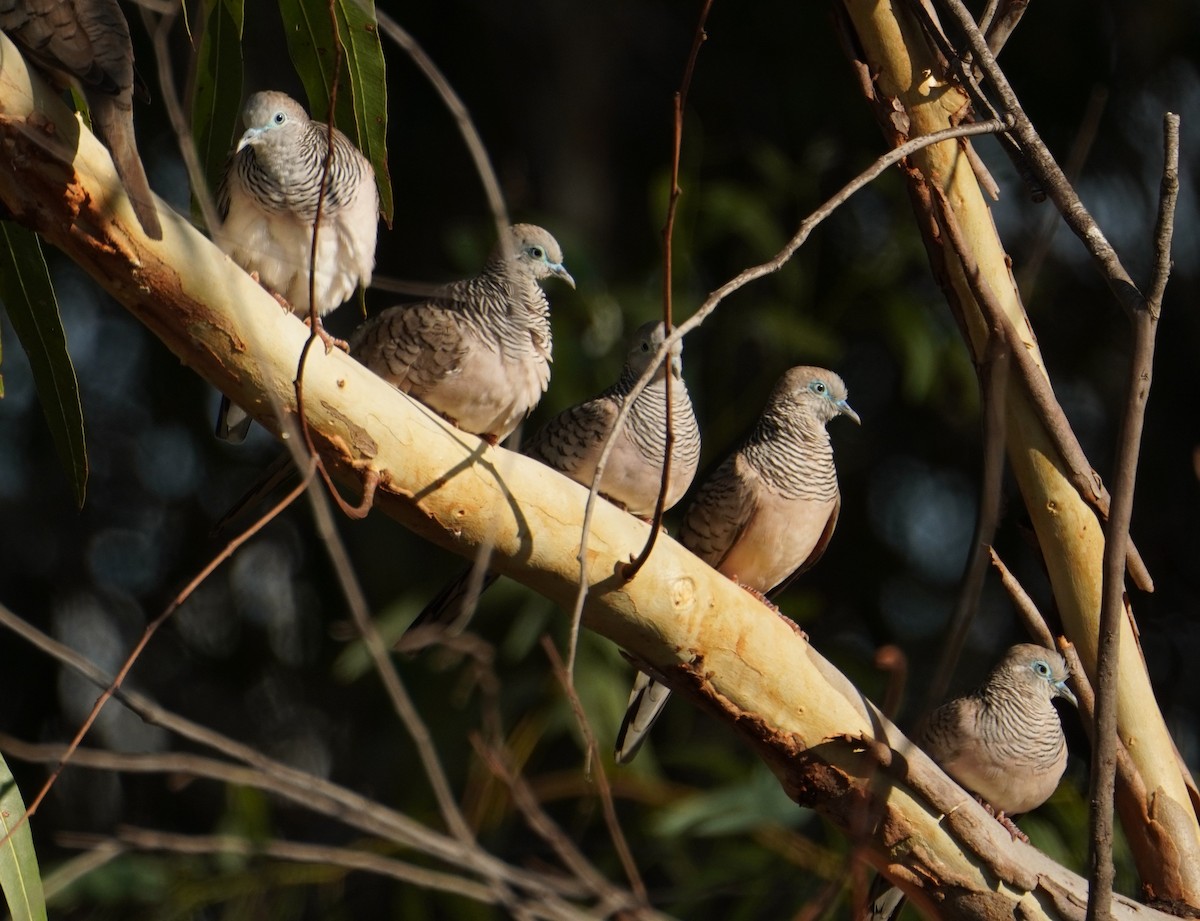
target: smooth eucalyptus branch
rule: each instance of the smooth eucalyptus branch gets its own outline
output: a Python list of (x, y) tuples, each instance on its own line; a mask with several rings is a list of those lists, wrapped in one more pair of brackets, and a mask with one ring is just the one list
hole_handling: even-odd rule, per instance
[(1112, 506), (1105, 530), (1102, 601), (1096, 669), (1096, 724), (1089, 799), (1091, 806), (1089, 828), (1091, 882), (1087, 921), (1102, 921), (1110, 916), (1114, 873), (1112, 861), (1113, 818), (1117, 749), (1117, 673), (1120, 651), (1120, 620), (1126, 616), (1124, 569), (1146, 404), (1151, 386), (1155, 338), (1164, 290), (1169, 276), (1171, 244), (1178, 193), (1179, 137), (1179, 116), (1168, 112), (1164, 118), (1164, 162), (1154, 240), (1156, 260), (1150, 286), (1151, 298), (1138, 305), (1132, 316), (1133, 340), (1126, 405), (1121, 424), (1114, 463)]

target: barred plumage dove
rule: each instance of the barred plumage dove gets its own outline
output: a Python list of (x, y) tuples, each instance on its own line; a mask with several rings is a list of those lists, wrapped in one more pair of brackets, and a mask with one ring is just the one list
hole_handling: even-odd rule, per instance
[[(315, 259), (311, 259), (313, 230), (329, 143), (328, 125), (311, 119), (301, 104), (282, 92), (266, 91), (250, 95), (242, 114), (246, 129), (228, 163), (216, 199), (222, 224), (214, 233), (215, 241), (233, 260), (284, 301), (291, 310), (305, 319), (309, 314), (310, 262), (314, 263), (314, 299), (318, 317), (326, 315), (347, 300), (359, 286), (369, 286), (375, 262), (379, 202), (373, 167), (347, 136), (335, 128)], [(250, 424), (249, 416), (225, 399), (218, 415), (217, 435), (231, 441), (242, 441)]]
[[(605, 466), (600, 485), (601, 495), (640, 518), (652, 518), (661, 486), (666, 447), (666, 378), (671, 376), (672, 449), (670, 475), (663, 508), (671, 509), (687, 491), (695, 475), (700, 455), (700, 431), (682, 374), (681, 341), (673, 344), (667, 360), (633, 402)], [(634, 385), (645, 372), (667, 336), (662, 322), (649, 322), (636, 330), (618, 381), (597, 396), (567, 409), (549, 421), (523, 446), (522, 452), (543, 462), (584, 486), (590, 487), (602, 452), (613, 431), (615, 420)], [(472, 567), (468, 567), (424, 608), (408, 630), (439, 623), (462, 629), (470, 615), (463, 605), (499, 578), (488, 572), (474, 593), (470, 584)]]
[[(676, 342), (653, 378), (634, 401), (603, 472), (599, 493), (636, 516), (646, 519), (653, 517), (662, 482), (662, 472), (666, 451), (666, 393), (668, 373), (671, 378), (671, 414), (673, 439), (670, 478), (663, 508), (670, 509), (682, 498), (694, 479), (700, 455), (700, 431), (682, 373), (681, 342)], [(667, 336), (662, 322), (649, 322), (637, 329), (618, 381), (596, 397), (565, 410), (541, 428), (522, 451), (589, 488), (601, 454), (613, 430), (614, 422), (634, 385), (645, 372)]]
[(495, 444), (509, 435), (538, 402), (549, 384), (552, 342), (548, 300), (541, 286), (542, 279), (557, 277), (574, 287), (574, 280), (563, 266), (561, 247), (547, 231), (531, 224), (512, 225), (508, 239), (498, 242), (479, 276), (443, 285), (439, 292), (425, 301), (388, 308), (360, 326), (351, 339), (351, 354), (380, 376), (462, 428)]
[[(825, 425), (841, 414), (859, 422), (859, 417), (848, 404), (846, 386), (838, 375), (826, 369), (803, 366), (789, 369), (776, 384), (753, 432), (735, 453), (726, 459), (704, 483), (685, 514), (678, 540), (694, 554), (759, 597), (784, 589), (793, 579), (820, 560), (837, 523), (840, 500), (832, 448)], [(638, 673), (616, 742), (615, 758), (624, 764), (633, 758), (669, 697), (669, 690), (644, 673)]]
[[(974, 693), (946, 702), (932, 713), (917, 742), (962, 787), (979, 797), (1015, 835), (1021, 834), (1006, 818), (1023, 814), (1044, 803), (1055, 790), (1065, 770), (1068, 752), (1060, 718), (1051, 701), (1058, 696), (1076, 706), (1076, 698), (1066, 684), (1069, 668), (1060, 653), (1032, 643), (1011, 646)], [(871, 898), (867, 915), (873, 921), (894, 917), (904, 899), (898, 889), (891, 888)]]
[(127, 22), (115, 0), (0, 0), (0, 28), (42, 69), (78, 84), (87, 100), (93, 127), (110, 151), (116, 168), (145, 234), (154, 239), (162, 238), (162, 229), (136, 144), (132, 108), (135, 78), (132, 45)]

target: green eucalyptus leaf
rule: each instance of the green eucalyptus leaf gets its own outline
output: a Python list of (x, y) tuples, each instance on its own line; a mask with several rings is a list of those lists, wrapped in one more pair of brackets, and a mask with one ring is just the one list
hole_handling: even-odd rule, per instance
[(8, 838), (0, 848), (0, 883), (13, 921), (44, 921), (47, 917), (43, 888), (29, 822), (24, 820), (17, 828), (17, 823), (25, 814), (25, 806), (15, 781), (4, 759), (0, 756), (0, 836)]
[(238, 125), (243, 87), (242, 41), (244, 22), (244, 0), (203, 0), (204, 25), (196, 58), (192, 97), (192, 131), (201, 165), (211, 194), (215, 194)]
[(379, 191), (383, 218), (390, 225), (393, 212), (393, 198), (387, 161), (386, 139), (387, 117), (386, 70), (372, 0), (333, 0), (336, 35), (327, 4), (298, 0), (280, 0), (280, 8), (292, 61), (304, 85), (313, 119), (326, 120), (336, 74), (338, 88), (335, 125), (356, 142), (374, 168)]
[(0, 295), (16, 334), (27, 354), (42, 408), (59, 456), (73, 487), (77, 504), (82, 507), (85, 499), (88, 470), (83, 418), (77, 378), (67, 348), (65, 334), (48, 269), (37, 237), (33, 232), (10, 222), (0, 222)]

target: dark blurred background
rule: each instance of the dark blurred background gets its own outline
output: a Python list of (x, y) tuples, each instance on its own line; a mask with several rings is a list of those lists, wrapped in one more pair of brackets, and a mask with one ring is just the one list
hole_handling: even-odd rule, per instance
[[(702, 475), (747, 432), (773, 380), (795, 363), (826, 365), (842, 373), (864, 425), (832, 425), (844, 506), (829, 552), (780, 602), (817, 646), (876, 700), (886, 682), (871, 664), (876, 648), (894, 642), (910, 657), (910, 680), (901, 721), (919, 705), (937, 659), (973, 527), (980, 456), (979, 400), (971, 362), (930, 272), (898, 172), (889, 172), (824, 223), (785, 269), (735, 294), (685, 343), (685, 372), (705, 435)], [(561, 242), (579, 290), (554, 286), (555, 377), (531, 424), (604, 387), (617, 375), (627, 333), (661, 310), (661, 236), (669, 171), (671, 112), (700, 4), (619, 1), (446, 3), (381, 5), (417, 37), (467, 103), (492, 157), (514, 219), (544, 224)], [(82, 392), (91, 470), (86, 507), (78, 511), (56, 458), (18, 342), (4, 319), (0, 425), (0, 603), (114, 670), (143, 629), (220, 545), (209, 529), (276, 453), (261, 429), (236, 449), (211, 437), (217, 395), (67, 260), (48, 255)], [(1194, 166), (1200, 145), (1200, 20), (1191, 1), (1033, 4), (1000, 60), (1047, 143), (1063, 162), (1091, 123), (1095, 129), (1077, 186), (1138, 283), (1148, 280), (1165, 110), (1181, 113), (1183, 164), (1172, 276), (1163, 311), (1131, 532), (1158, 586), (1132, 600), (1160, 703), (1185, 759), (1200, 764), (1197, 729), (1200, 577), (1197, 259), (1200, 241)], [(267, 528), (200, 588), (147, 649), (129, 681), (167, 707), (436, 824), (436, 810), (409, 743), (367, 663), (307, 509), (299, 506)], [(838, 42), (829, 4), (715, 3), (686, 113), (675, 265), (676, 318), (686, 317), (717, 284), (776, 253), (802, 219), (884, 150)], [(794, 804), (730, 732), (676, 701), (635, 763), (614, 773), (621, 816), (657, 905), (687, 918), (791, 916), (845, 870), (843, 837)], [(1108, 477), (1127, 374), (1129, 327), (1077, 240), (1030, 198), (996, 144), (984, 139), (977, 146), (1003, 191), (994, 211), (1059, 397), (1094, 467)], [(57, 918), (353, 918), (493, 917), (493, 910), (359, 874), (336, 878), (247, 861), (131, 855), (104, 867), (57, 899)], [(445, 106), (403, 53), (385, 40), (390, 98), (389, 150), (397, 219), (380, 237), (377, 273), (428, 283), (476, 272), (494, 234), (479, 181)], [(472, 628), (497, 647), (506, 725), (530, 779), (556, 817), (613, 878), (620, 878), (566, 708), (536, 639), (547, 632), (564, 647), (567, 617), (522, 587), (503, 582), (486, 597)], [(106, 832), (122, 822), (203, 834), (217, 830), (343, 843), (346, 831), (253, 792), (69, 768), (33, 823), (44, 874), (74, 854), (55, 838), (62, 831)], [(400, 663), (484, 843), (518, 864), (549, 858), (474, 759), (465, 738), (479, 707), (459, 664), (433, 654)], [(460, 563), (378, 514), (340, 528), (382, 630), (396, 636)], [(0, 728), (33, 741), (69, 738), (97, 693), (5, 632), (0, 635)], [(1036, 844), (1078, 869), (1084, 860), (1087, 751), (1076, 717), (1065, 715), (1074, 758), (1056, 798), (1025, 823)], [(134, 113), (152, 186), (186, 213), (187, 181), (154, 83), (151, 48), (138, 18), (131, 15), (138, 59), (157, 101)], [(603, 746), (615, 735), (633, 673), (609, 642), (585, 635), (577, 682)], [(301, 97), (273, 3), (250, 3), (246, 18), (246, 91), (279, 87)], [(989, 578), (952, 690), (963, 692), (1020, 632), (1003, 591)], [(1019, 496), (1009, 478), (996, 547), (1044, 609), (1053, 609)], [(180, 747), (180, 742), (110, 705), (88, 743), (132, 752)], [(174, 64), (183, 83), (191, 47), (177, 22)], [(28, 797), (45, 773), (9, 759)], [(329, 324), (345, 334), (357, 320), (349, 304)], [(367, 309), (382, 309), (395, 297), (371, 291)], [(1120, 885), (1135, 887), (1125, 861)]]

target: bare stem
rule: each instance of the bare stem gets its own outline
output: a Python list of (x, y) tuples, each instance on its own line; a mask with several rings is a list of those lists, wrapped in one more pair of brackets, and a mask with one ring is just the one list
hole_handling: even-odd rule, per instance
[(1124, 572), (1145, 408), (1151, 385), (1155, 336), (1163, 292), (1169, 275), (1171, 242), (1178, 191), (1179, 117), (1169, 112), (1164, 119), (1164, 163), (1155, 236), (1156, 262), (1150, 290), (1152, 299), (1141, 303), (1132, 316), (1133, 338), (1127, 399), (1114, 461), (1113, 498), (1105, 531), (1102, 600), (1096, 670), (1096, 723), (1090, 787), (1090, 879), (1087, 921), (1101, 921), (1110, 917), (1114, 870), (1112, 861), (1113, 819), (1117, 749), (1117, 673), (1120, 650), (1121, 619), (1126, 616)]

